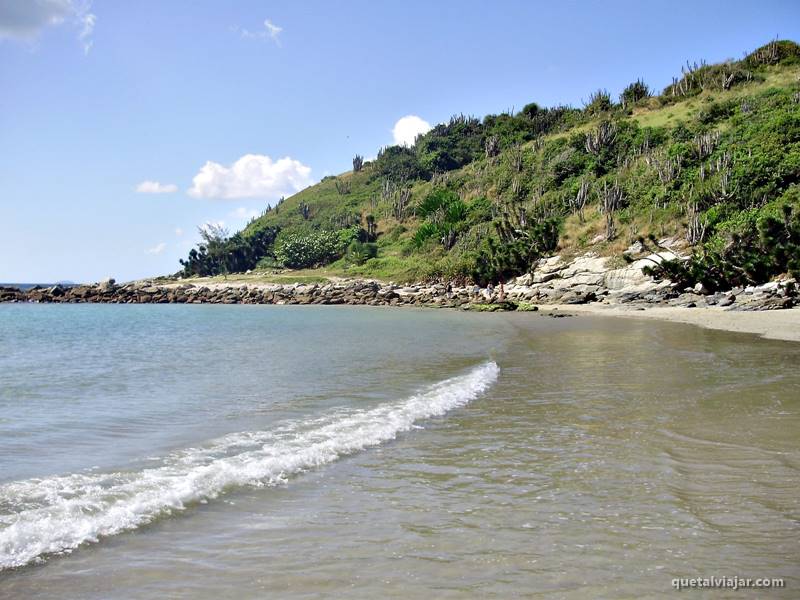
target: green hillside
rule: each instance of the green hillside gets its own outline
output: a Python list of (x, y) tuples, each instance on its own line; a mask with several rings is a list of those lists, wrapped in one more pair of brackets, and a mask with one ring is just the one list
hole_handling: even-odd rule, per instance
[[(583, 108), (525, 106), (521, 111), (476, 118), (459, 115), (418, 138), (413, 148), (395, 146), (382, 149), (371, 163), (354, 157), (354, 170), (322, 181), (277, 204), (229, 239), (211, 235), (184, 262), (183, 277), (211, 276), (250, 270), (265, 278), (356, 276), (404, 281), (439, 278), (481, 281), (498, 280), (528, 271), (536, 258), (549, 253), (576, 254), (590, 248), (614, 256), (639, 238), (677, 236), (696, 248), (696, 269), (717, 268), (717, 283), (761, 280), (797, 267), (800, 222), (800, 45), (776, 40), (738, 60), (719, 64), (687, 64), (665, 90), (652, 91), (642, 80), (633, 82), (617, 96), (598, 89)], [(681, 272), (689, 282), (699, 275)]]

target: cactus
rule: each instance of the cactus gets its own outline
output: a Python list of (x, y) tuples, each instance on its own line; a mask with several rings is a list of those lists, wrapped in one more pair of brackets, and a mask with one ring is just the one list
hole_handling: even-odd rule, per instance
[(701, 243), (705, 237), (707, 223), (701, 219), (698, 203), (696, 201), (687, 203), (686, 210), (689, 221), (687, 230), (686, 239), (690, 245), (695, 245)]
[(350, 194), (351, 190), (351, 183), (348, 179), (347, 181), (337, 179), (335, 182), (335, 186), (337, 191), (340, 195), (345, 195)]
[(572, 212), (578, 215), (580, 223), (584, 223), (584, 209), (589, 197), (590, 187), (589, 180), (583, 179), (580, 185), (577, 193), (575, 197), (569, 199), (569, 205)]
[(616, 138), (616, 125), (612, 122), (608, 121), (604, 121), (594, 130), (587, 133), (585, 141), (585, 148), (588, 153), (596, 155), (604, 148), (611, 145)]
[(484, 144), (485, 155), (487, 159), (491, 159), (498, 155), (500, 151), (500, 147), (499, 138), (494, 135), (487, 137)]

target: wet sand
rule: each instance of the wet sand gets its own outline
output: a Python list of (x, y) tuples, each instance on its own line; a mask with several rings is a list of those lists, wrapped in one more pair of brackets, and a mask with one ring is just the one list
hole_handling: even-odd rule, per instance
[(558, 310), (563, 312), (643, 319), (652, 319), (696, 325), (705, 328), (735, 332), (756, 334), (765, 338), (792, 341), (800, 341), (800, 308), (766, 311), (733, 311), (715, 307), (693, 308), (669, 307), (649, 307), (644, 309), (623, 305), (613, 306), (597, 304), (565, 305), (542, 306), (543, 310)]

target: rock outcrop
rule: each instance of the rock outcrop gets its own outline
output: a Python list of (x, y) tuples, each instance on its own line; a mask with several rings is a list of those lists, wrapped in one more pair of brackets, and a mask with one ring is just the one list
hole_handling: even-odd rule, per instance
[(541, 259), (532, 273), (511, 280), (502, 287), (454, 286), (442, 283), (403, 285), (366, 280), (345, 280), (323, 284), (238, 284), (215, 283), (206, 285), (177, 282), (139, 281), (118, 285), (112, 278), (94, 285), (38, 287), (26, 291), (0, 287), (0, 302), (105, 303), (266, 304), (290, 305), (294, 304), (419, 306), (465, 308), (491, 304), (506, 308), (544, 304), (579, 304), (590, 303), (681, 306), (685, 307), (716, 306), (734, 310), (763, 310), (787, 308), (800, 304), (793, 280), (789, 279), (712, 294), (700, 286), (679, 291), (668, 281), (657, 282), (642, 273), (643, 267), (677, 255), (669, 253), (642, 257), (623, 267), (614, 268), (609, 259), (588, 253), (570, 261), (557, 256)]

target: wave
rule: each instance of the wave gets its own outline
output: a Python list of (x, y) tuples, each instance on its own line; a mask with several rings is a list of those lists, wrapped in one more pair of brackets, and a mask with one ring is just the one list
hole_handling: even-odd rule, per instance
[(417, 421), (441, 415), (478, 397), (496, 381), (500, 370), (495, 362), (487, 362), (462, 375), (445, 380), (403, 400), (367, 410), (340, 411), (313, 421), (293, 422), (272, 431), (241, 432), (222, 437), (201, 448), (190, 448), (158, 460), (158, 466), (130, 472), (76, 474), (11, 482), (0, 486), (0, 554), (0, 570), (23, 566), (49, 554), (69, 552), (81, 545), (142, 526), (161, 516), (185, 509), (187, 504), (212, 499), (234, 487), (275, 485), (298, 473), (333, 462), (338, 458), (393, 439), (400, 433), (410, 430)]

